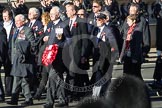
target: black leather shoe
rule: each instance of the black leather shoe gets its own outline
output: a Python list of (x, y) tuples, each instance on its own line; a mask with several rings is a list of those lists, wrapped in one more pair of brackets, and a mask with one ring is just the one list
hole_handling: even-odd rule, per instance
[(38, 100), (38, 102), (41, 98), (41, 95), (39, 95), (35, 94), (33, 98)]
[(20, 104), (22, 106), (26, 106), (33, 105), (33, 100), (32, 99), (28, 101), (26, 101)]
[(68, 106), (68, 103), (59, 103), (54, 105), (56, 106), (54, 107), (63, 107)]
[(0, 96), (0, 102), (4, 102), (5, 100), (4, 96)]
[(12, 105), (18, 105), (18, 102), (8, 101), (7, 104)]
[(44, 108), (53, 108), (53, 105), (48, 104), (44, 104), (43, 107)]

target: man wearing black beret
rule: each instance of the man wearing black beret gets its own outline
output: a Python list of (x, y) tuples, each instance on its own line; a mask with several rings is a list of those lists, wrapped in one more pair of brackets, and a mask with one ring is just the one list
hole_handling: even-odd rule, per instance
[[(112, 74), (112, 62), (115, 60), (112, 60), (111, 53), (117, 50), (118, 50), (115, 38), (110, 27), (106, 26), (105, 23), (106, 15), (102, 13), (99, 13), (97, 16), (97, 21), (96, 19), (97, 25), (97, 27), (94, 27), (91, 34), (92, 34), (91, 37), (92, 42), (91, 44), (91, 48), (93, 63), (93, 68), (92, 70), (93, 74), (91, 79), (91, 83), (94, 84), (95, 84), (93, 88), (93, 92), (92, 96), (97, 97), (106, 95), (105, 94), (106, 88), (107, 88), (111, 80)], [(102, 81), (103, 78), (107, 80)], [(99, 83), (100, 81), (104, 83)]]

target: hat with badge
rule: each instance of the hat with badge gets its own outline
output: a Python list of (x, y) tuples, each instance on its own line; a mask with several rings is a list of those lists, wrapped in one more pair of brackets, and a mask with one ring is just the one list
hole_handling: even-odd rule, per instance
[(97, 16), (98, 19), (106, 19), (106, 15), (102, 13), (99, 13)]

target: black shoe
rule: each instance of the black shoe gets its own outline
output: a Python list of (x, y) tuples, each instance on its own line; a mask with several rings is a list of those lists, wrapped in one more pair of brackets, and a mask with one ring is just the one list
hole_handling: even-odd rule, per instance
[(157, 57), (157, 63), (162, 63), (162, 61), (161, 57)]
[(4, 96), (0, 96), (0, 102), (4, 102), (5, 100)]
[(38, 100), (38, 102), (41, 98), (41, 95), (39, 95), (35, 94), (33, 98)]
[(53, 108), (53, 105), (48, 104), (44, 104), (43, 107), (44, 108)]
[(143, 59), (143, 63), (148, 63), (149, 61), (150, 60), (146, 60), (144, 57)]
[(54, 107), (63, 107), (68, 106), (68, 103), (59, 103), (54, 105), (56, 106)]
[(162, 91), (158, 90), (160, 91), (157, 91), (157, 95), (160, 96), (162, 96)]
[(7, 104), (12, 105), (18, 105), (18, 102), (8, 101)]
[(5, 96), (8, 96), (6, 97), (13, 95), (11, 93), (7, 93), (6, 91)]
[(156, 81), (156, 82), (149, 84), (149, 86), (153, 89), (162, 89), (162, 84), (160, 84), (160, 83)]
[(150, 58), (149, 57), (148, 53), (147, 55), (145, 55), (146, 58)]
[(31, 99), (28, 101), (26, 101), (20, 104), (22, 106), (26, 106), (33, 105), (33, 100)]

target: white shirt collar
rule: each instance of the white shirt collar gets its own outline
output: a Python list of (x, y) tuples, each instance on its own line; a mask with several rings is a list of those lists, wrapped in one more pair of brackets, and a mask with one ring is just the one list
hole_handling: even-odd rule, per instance
[(74, 22), (76, 20), (77, 16), (75, 16), (72, 18), (69, 19), (72, 20)]
[(77, 16), (74, 16), (74, 17), (69, 20), (71, 21), (72, 19), (72, 21), (71, 25), (70, 30), (72, 29), (73, 25), (77, 18)]
[(7, 22), (3, 22), (3, 27), (5, 28), (7, 35), (7, 39), (8, 41), (9, 37), (12, 27), (13, 21), (11, 20)]
[(52, 22), (55, 24), (55, 25), (59, 23), (58, 22), (61, 20), (59, 19), (56, 20)]
[(104, 27), (106, 26), (104, 25), (100, 27), (99, 26), (100, 32), (102, 32)]
[(36, 19), (33, 20), (29, 22), (31, 23), (28, 24), (32, 23), (31, 28), (33, 26), (36, 21)]
[(24, 26), (21, 27), (16, 29), (19, 29), (20, 32), (22, 30)]
[(100, 31), (97, 36), (97, 38), (100, 38), (100, 36), (105, 26), (104, 24), (103, 26), (99, 27)]
[(13, 21), (11, 20), (7, 22), (2, 23), (5, 25), (3, 26), (7, 26), (12, 25)]

